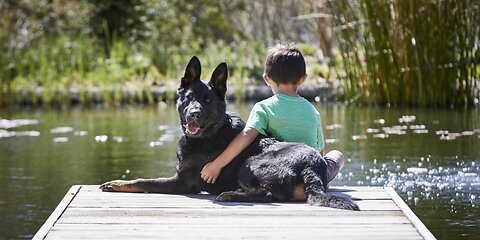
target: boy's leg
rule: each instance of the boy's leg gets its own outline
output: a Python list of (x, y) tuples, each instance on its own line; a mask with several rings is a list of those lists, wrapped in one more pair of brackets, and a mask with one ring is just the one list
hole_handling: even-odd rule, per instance
[(332, 150), (323, 156), (327, 164), (327, 178), (328, 182), (332, 181), (341, 169), (343, 168), (345, 161), (343, 154), (340, 151), (336, 150)]

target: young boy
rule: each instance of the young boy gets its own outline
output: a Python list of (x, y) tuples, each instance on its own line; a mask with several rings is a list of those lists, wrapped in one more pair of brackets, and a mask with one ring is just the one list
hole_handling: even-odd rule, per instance
[[(295, 142), (301, 142), (317, 149), (323, 156), (324, 140), (319, 112), (315, 108), (309, 101), (298, 95), (297, 91), (299, 86), (307, 79), (305, 59), (295, 44), (278, 44), (269, 51), (265, 64), (265, 71), (263, 75), (264, 80), (275, 95), (255, 104), (250, 114), (243, 131), (238, 134), (224, 151), (213, 161), (205, 165), (201, 172), (202, 179), (208, 183), (214, 184), (223, 167), (229, 163), (241, 152), (260, 134), (273, 137), (282, 141)], [(330, 182), (344, 165), (344, 159), (341, 152), (334, 150), (324, 156), (327, 163), (327, 171), (328, 181)]]

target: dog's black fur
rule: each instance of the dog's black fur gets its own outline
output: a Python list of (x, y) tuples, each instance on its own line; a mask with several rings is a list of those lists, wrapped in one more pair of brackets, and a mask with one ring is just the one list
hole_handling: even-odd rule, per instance
[(226, 63), (221, 63), (214, 71), (210, 80), (207, 85), (200, 80), (201, 66), (197, 57), (193, 57), (187, 66), (178, 91), (177, 109), (179, 113), (181, 125), (185, 134), (180, 139), (177, 154), (177, 174), (170, 178), (146, 179), (139, 179), (130, 181), (118, 180), (104, 183), (100, 188), (104, 191), (141, 192), (170, 193), (175, 194), (197, 193), (204, 191), (217, 195), (217, 201), (237, 201), (260, 202), (287, 201), (306, 199), (309, 204), (351, 210), (359, 210), (357, 204), (351, 200), (327, 194), (326, 162), (319, 153), (313, 148), (304, 144), (281, 142), (275, 139), (260, 135), (230, 163), (223, 168), (215, 184), (206, 183), (200, 176), (200, 172), (205, 164), (213, 160), (227, 147), (230, 142), (244, 127), (244, 122), (237, 116), (226, 113), (226, 104), (225, 97), (228, 72)]

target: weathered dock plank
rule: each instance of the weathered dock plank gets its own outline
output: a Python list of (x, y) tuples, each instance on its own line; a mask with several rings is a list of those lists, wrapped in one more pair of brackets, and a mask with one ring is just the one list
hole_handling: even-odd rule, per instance
[(356, 201), (362, 211), (358, 212), (311, 206), (301, 202), (291, 203), (223, 203), (214, 201), (214, 196), (206, 194), (188, 195), (113, 193), (102, 192), (95, 186), (73, 186), (49, 218), (35, 236), (34, 239), (83, 239), (87, 238), (100, 239), (225, 239), (288, 239), (292, 238), (323, 239), (436, 239), (431, 233), (391, 188), (373, 187), (340, 187), (331, 189), (330, 193), (340, 196), (350, 197)]

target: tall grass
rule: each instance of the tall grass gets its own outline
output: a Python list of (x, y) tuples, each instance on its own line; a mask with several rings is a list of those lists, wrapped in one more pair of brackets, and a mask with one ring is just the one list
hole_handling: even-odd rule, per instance
[(261, 76), (265, 48), (277, 42), (294, 41), (316, 45), (316, 22), (312, 19), (295, 20), (297, 16), (315, 12), (317, 1), (294, 1), (288, 0), (242, 1), (188, 1), (184, 0), (168, 1), (143, 0), (139, 1), (117, 1), (113, 0), (93, 1), (66, 1), (20, 0), (0, 2), (0, 104), (5, 105), (22, 102), (41, 104), (68, 104), (69, 97), (86, 103), (99, 101), (115, 104), (120, 100), (130, 102), (139, 100), (153, 102), (167, 98), (173, 98), (175, 90), (161, 96), (153, 93), (167, 84), (170, 89), (176, 89), (176, 82), (171, 81), (179, 78), (192, 55), (197, 55), (202, 60), (206, 75), (218, 62), (226, 60), (232, 77), (230, 83), (236, 85), (236, 98), (243, 99), (245, 87), (257, 79), (259, 83), (263, 83)]
[(457, 1), (453, 0), (377, 0), (335, 1), (327, 1), (337, 24), (336, 31), (345, 71), (344, 85), (346, 98), (350, 101), (358, 101), (369, 104), (424, 106), (473, 106), (475, 102), (475, 92), (478, 87), (480, 62), (480, 2), (472, 0)]
[(53, 103), (64, 105), (70, 104), (73, 94), (78, 94), (78, 101), (86, 101), (93, 98), (84, 95), (94, 93), (96, 88), (105, 89), (98, 93), (101, 99), (108, 103), (113, 99), (118, 88), (128, 82), (144, 78), (150, 64), (130, 49), (125, 43), (118, 41), (113, 44), (110, 57), (106, 57), (104, 49), (95, 40), (84, 37), (80, 37), (74, 40), (68, 38), (64, 36), (56, 36), (54, 37), (42, 37), (35, 41), (26, 49), (14, 49), (1, 57), (1, 62), (6, 64), (2, 71), (2, 85), (10, 85), (10, 88), (3, 86), (5, 94), (2, 99), (2, 104), (28, 102), (28, 103), (49, 105)]
[[(107, 41), (108, 46), (101, 40), (81, 36), (74, 39), (61, 35), (59, 36), (43, 36), (31, 42), (28, 48), (21, 49), (15, 48), (0, 55), (0, 105), (22, 104), (33, 105), (52, 105), (67, 106), (73, 103), (88, 105), (94, 103), (104, 103), (108, 105), (119, 105), (123, 103), (133, 103), (140, 102), (152, 104), (159, 101), (173, 99), (178, 82), (183, 73), (185, 65), (193, 55), (197, 55), (202, 61), (204, 68), (202, 78), (207, 80), (216, 65), (222, 61), (229, 62), (231, 79), (229, 83), (236, 89), (235, 95), (237, 99), (242, 99), (245, 85), (254, 79), (261, 81), (262, 65), (265, 47), (259, 43), (248, 43), (244, 41), (228, 45), (222, 41), (210, 44), (204, 49), (186, 46), (167, 46), (160, 44), (152, 46), (145, 44), (130, 44), (126, 41), (114, 38)], [(162, 95), (153, 92), (156, 87), (167, 89)]]

